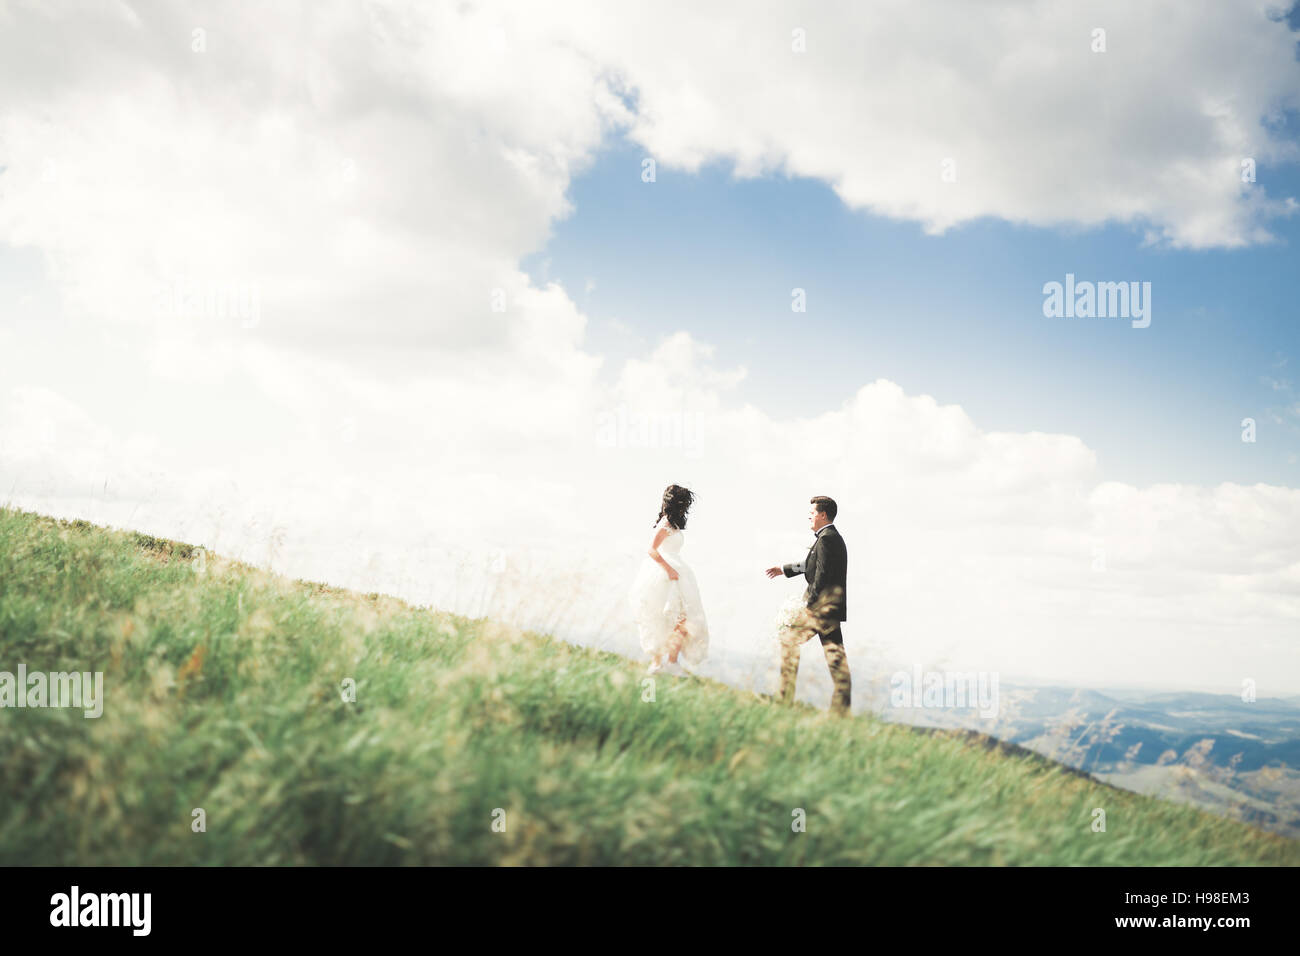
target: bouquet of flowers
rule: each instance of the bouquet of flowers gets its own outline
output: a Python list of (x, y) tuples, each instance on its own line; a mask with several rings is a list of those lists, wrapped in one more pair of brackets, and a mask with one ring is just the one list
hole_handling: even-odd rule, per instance
[(801, 626), (805, 620), (806, 608), (802, 594), (796, 594), (790, 596), (782, 605), (778, 611), (775, 621), (778, 631)]
[(786, 647), (789, 642), (797, 639), (796, 629), (806, 626), (806, 609), (802, 593), (797, 593), (789, 596), (777, 611), (773, 620), (774, 627), (768, 640), (764, 655), (766, 662), (766, 673), (764, 679), (769, 686), (774, 686), (778, 680), (781, 661)]

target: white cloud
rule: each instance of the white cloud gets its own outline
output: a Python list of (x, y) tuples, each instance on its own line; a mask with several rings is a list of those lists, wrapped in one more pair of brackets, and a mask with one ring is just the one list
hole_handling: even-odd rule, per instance
[[(1300, 107), (1300, 66), (1294, 54), (1296, 39), (1271, 3), (1206, 0), (1134, 4), (1119, 0), (1083, 6), (1050, 2), (952, 3), (744, 5), (742, 14), (717, 5), (604, 5), (577, 26), (586, 48), (602, 51), (639, 94), (631, 132), (660, 162), (693, 170), (712, 159), (733, 162), (741, 176), (774, 171), (826, 180), (849, 206), (920, 223), (932, 233), (985, 216), (1038, 225), (1124, 223), (1145, 227), (1151, 239), (1189, 247), (1235, 246), (1268, 239), (1267, 219), (1296, 212), (1295, 200), (1267, 195), (1267, 171), (1251, 186), (1241, 183), (1241, 160), (1252, 157), (1263, 171), (1297, 159), (1296, 144), (1278, 133), (1281, 111)], [(1107, 52), (1092, 53), (1092, 30), (1101, 25), (1107, 32)], [(806, 53), (792, 52), (793, 28), (805, 30)], [(940, 164), (952, 159), (957, 181), (943, 182)]]

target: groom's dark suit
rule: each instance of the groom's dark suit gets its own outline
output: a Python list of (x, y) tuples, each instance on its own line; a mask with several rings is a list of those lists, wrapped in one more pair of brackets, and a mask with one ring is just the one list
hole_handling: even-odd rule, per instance
[(843, 645), (841, 623), (847, 619), (846, 605), (847, 550), (843, 539), (833, 524), (828, 524), (820, 530), (804, 561), (783, 565), (783, 572), (787, 578), (802, 573), (806, 579), (805, 604), (808, 610), (808, 629), (795, 632), (794, 639), (786, 642), (783, 648), (781, 675), (781, 697), (789, 702), (793, 700), (801, 645), (815, 634), (820, 637), (834, 686), (832, 708), (847, 715), (851, 702), (851, 678)]
[(804, 562), (783, 565), (784, 574), (791, 578), (802, 571), (808, 584), (805, 593), (805, 603), (818, 625), (818, 633), (826, 638), (842, 642), (839, 623), (847, 620), (846, 601), (847, 548), (834, 524), (828, 524), (818, 532)]

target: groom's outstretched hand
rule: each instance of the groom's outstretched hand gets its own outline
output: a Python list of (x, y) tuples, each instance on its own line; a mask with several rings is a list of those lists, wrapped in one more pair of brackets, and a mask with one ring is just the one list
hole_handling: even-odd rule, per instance
[(783, 569), (778, 566), (768, 568), (764, 573), (770, 579), (785, 575)]

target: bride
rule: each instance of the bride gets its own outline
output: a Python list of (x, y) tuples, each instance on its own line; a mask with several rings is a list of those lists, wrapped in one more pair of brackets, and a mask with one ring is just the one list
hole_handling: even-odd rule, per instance
[(708, 647), (708, 629), (695, 576), (680, 555), (688, 511), (694, 500), (693, 492), (674, 483), (665, 490), (651, 545), (631, 587), (630, 602), (642, 649), (652, 657), (647, 673), (663, 672), (680, 676), (686, 674), (678, 659), (694, 667), (704, 660)]

